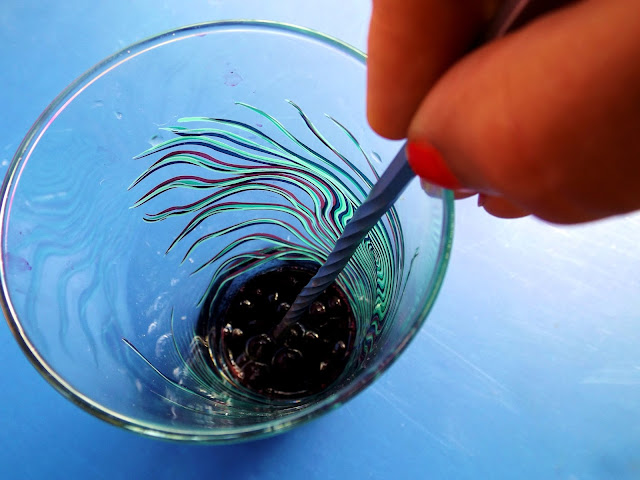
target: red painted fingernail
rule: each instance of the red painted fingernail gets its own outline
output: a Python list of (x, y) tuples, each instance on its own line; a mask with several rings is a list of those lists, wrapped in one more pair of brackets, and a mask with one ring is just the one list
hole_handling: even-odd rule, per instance
[(422, 142), (409, 142), (407, 146), (407, 156), (409, 164), (414, 172), (420, 177), (428, 182), (447, 189), (456, 190), (462, 188), (461, 184), (450, 171), (438, 150), (429, 143), (420, 141)]

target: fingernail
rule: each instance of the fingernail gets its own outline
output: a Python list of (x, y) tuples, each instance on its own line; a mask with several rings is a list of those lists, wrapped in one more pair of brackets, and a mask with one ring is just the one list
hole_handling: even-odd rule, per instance
[(440, 199), (443, 198), (443, 193), (444, 191), (442, 187), (432, 184), (421, 178), (420, 179), (420, 183), (423, 190), (429, 197)]
[(407, 146), (407, 156), (409, 164), (414, 172), (420, 177), (429, 183), (437, 185), (441, 187), (453, 190), (460, 189), (462, 186), (449, 169), (445, 163), (439, 151), (427, 142), (421, 141), (419, 142), (409, 142)]

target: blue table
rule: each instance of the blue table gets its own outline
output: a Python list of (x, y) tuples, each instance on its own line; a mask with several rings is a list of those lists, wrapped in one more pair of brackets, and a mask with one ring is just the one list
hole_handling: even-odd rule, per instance
[[(271, 439), (225, 447), (181, 445), (141, 437), (106, 424), (77, 408), (52, 389), (25, 359), (6, 326), (0, 326), (0, 363), (3, 368), (0, 407), (0, 479), (129, 478), (303, 478), (307, 480), (339, 478), (528, 479), (640, 479), (640, 214), (584, 226), (558, 228), (530, 219), (505, 222), (488, 217), (469, 200), (458, 203), (454, 249), (445, 285), (427, 324), (400, 360), (374, 385), (337, 411), (284, 435)], [(366, 0), (283, 1), (131, 2), (51, 2), (6, 0), (0, 4), (0, 100), (0, 172), (4, 172), (23, 135), (47, 104), (75, 77), (110, 53), (147, 36), (185, 24), (224, 18), (265, 18), (295, 23), (322, 30), (364, 49), (370, 5)]]

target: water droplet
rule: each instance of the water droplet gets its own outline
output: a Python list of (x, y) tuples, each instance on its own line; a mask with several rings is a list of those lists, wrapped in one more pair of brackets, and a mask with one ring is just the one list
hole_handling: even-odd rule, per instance
[(169, 352), (173, 345), (171, 335), (167, 333), (159, 337), (156, 343), (155, 349), (155, 353), (156, 357), (162, 357), (166, 356)]
[(154, 147), (160, 144), (164, 141), (163, 137), (160, 135), (154, 135), (148, 141), (151, 146)]
[(233, 87), (237, 86), (243, 79), (236, 71), (232, 70), (230, 71), (224, 75), (224, 84), (228, 86)]
[(8, 252), (3, 255), (3, 257), (7, 271), (14, 274), (19, 273), (30, 271), (32, 270), (32, 268), (28, 261), (24, 258), (18, 255), (17, 255)]

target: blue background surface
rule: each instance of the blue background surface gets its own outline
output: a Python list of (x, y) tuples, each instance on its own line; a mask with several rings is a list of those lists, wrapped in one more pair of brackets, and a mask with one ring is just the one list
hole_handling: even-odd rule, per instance
[[(46, 383), (24, 357), (6, 326), (0, 326), (1, 397), (0, 402), (0, 478), (196, 478), (322, 478), (545, 479), (640, 479), (640, 218), (638, 214), (586, 226), (558, 228), (530, 219), (505, 222), (486, 216), (469, 200), (458, 203), (454, 248), (446, 282), (428, 322), (406, 352), (376, 384), (338, 410), (282, 436), (241, 445), (219, 447), (184, 445), (144, 438), (106, 424), (72, 405)], [(54, 2), (8, 0), (0, 3), (0, 171), (3, 175), (22, 137), (48, 103), (71, 81), (101, 59), (131, 43), (167, 29), (198, 22), (231, 18), (259, 18), (290, 22), (321, 30), (364, 49), (370, 5), (366, 0), (284, 1), (164, 1)]]

